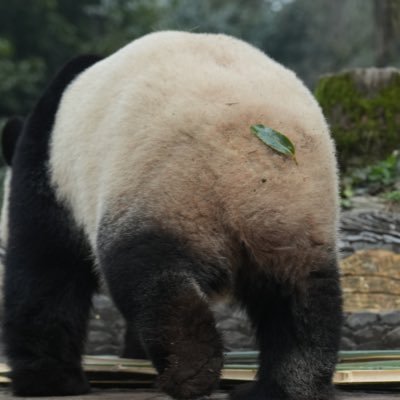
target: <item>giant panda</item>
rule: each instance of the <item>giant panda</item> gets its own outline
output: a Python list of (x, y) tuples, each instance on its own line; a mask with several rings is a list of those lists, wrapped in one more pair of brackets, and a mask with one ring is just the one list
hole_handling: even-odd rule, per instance
[[(217, 386), (223, 363), (223, 346), (211, 310), (212, 303), (228, 298), (236, 301), (247, 312), (255, 331), (260, 351), (257, 381), (232, 393), (232, 399), (259, 400), (263, 399), (320, 400), (332, 398), (332, 379), (340, 335), (341, 303), (337, 263), (338, 185), (334, 146), (319, 106), (296, 75), (244, 41), (221, 34), (166, 32), (151, 33), (129, 44), (105, 59), (84, 55), (69, 62), (51, 82), (23, 125), (13, 152), (9, 200), (6, 204), (7, 228), (4, 329), (5, 350), (11, 367), (12, 389), (17, 396), (74, 395), (88, 392), (89, 386), (80, 366), (91, 299), (101, 279), (105, 281), (115, 302), (127, 321), (134, 357), (149, 357), (158, 373), (159, 388), (176, 399), (193, 399), (210, 393)], [(297, 163), (266, 146), (249, 131), (253, 124), (263, 124), (284, 133), (296, 146)]]

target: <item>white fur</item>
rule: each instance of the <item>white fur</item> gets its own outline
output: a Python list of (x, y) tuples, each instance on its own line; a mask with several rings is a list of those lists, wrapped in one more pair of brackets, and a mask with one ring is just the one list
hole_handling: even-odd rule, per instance
[[(129, 223), (131, 217), (152, 222), (160, 228), (178, 234), (194, 247), (213, 258), (237, 260), (240, 242), (244, 242), (260, 265), (268, 265), (272, 270), (284, 267), (291, 274), (307, 265), (311, 269), (313, 261), (335, 244), (337, 225), (337, 179), (334, 149), (327, 125), (316, 101), (296, 75), (250, 45), (226, 35), (160, 32), (138, 39), (82, 73), (66, 90), (60, 105), (52, 135), (50, 166), (52, 181), (60, 199), (71, 209), (78, 224), (84, 228), (96, 254), (96, 240), (100, 220), (106, 211), (117, 226)], [(271, 150), (249, 131), (252, 124), (263, 124), (284, 133), (296, 146), (298, 163)]]
[(10, 190), (11, 172), (11, 168), (7, 167), (4, 179), (3, 186), (3, 202), (1, 211), (0, 222), (0, 239), (1, 247), (5, 248), (7, 244), (8, 240), (8, 225), (9, 203)]

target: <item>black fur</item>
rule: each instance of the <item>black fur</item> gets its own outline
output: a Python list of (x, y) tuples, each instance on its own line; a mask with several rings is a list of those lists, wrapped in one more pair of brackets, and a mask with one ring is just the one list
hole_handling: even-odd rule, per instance
[(24, 118), (17, 116), (12, 117), (8, 119), (8, 120), (3, 128), (1, 142), (3, 158), (8, 166), (12, 166), (12, 160), (17, 142), (20, 135), (22, 131), (24, 123)]
[(85, 56), (73, 60), (62, 69), (47, 89), (27, 120), (13, 157), (13, 173), (11, 182), (9, 220), (9, 236), (6, 254), (4, 332), (5, 350), (11, 366), (12, 387), (15, 395), (63, 395), (85, 393), (90, 389), (82, 372), (80, 364), (92, 292), (96, 289), (97, 282), (87, 248), (80, 232), (74, 228), (68, 212), (56, 202), (54, 192), (50, 186), (47, 171), (50, 135), (56, 111), (63, 91), (75, 76), (98, 60), (95, 56)]
[[(160, 387), (174, 398), (190, 399), (209, 394), (218, 382), (223, 361), (221, 340), (215, 326), (215, 322), (206, 300), (199, 292), (199, 288), (206, 296), (230, 285), (230, 277), (226, 269), (220, 266), (204, 265), (180, 241), (169, 234), (155, 231), (137, 231), (138, 223), (132, 223), (137, 233), (123, 240), (117, 239), (115, 245), (99, 245), (100, 264), (103, 270), (113, 298), (126, 319), (131, 332), (130, 339), (141, 347), (131, 348), (131, 356), (141, 356), (144, 352), (149, 356), (158, 372)], [(100, 237), (100, 242), (108, 242), (108, 236), (103, 233)]]
[(124, 358), (143, 359), (147, 359), (148, 357), (140, 340), (139, 335), (134, 323), (130, 323), (126, 320), (126, 327), (124, 339), (124, 346), (121, 355)]
[(321, 260), (319, 265), (314, 266), (313, 272), (302, 281), (294, 285), (287, 282), (278, 282), (275, 278), (267, 276), (255, 266), (239, 270), (236, 281), (236, 295), (246, 310), (255, 328), (260, 349), (260, 366), (256, 383), (240, 389), (231, 396), (235, 400), (263, 400), (267, 399), (292, 400), (325, 400), (333, 398), (333, 394), (331, 381), (335, 366), (337, 353), (339, 346), (342, 317), (341, 310), (341, 295), (337, 265), (336, 255), (332, 254), (327, 260)]

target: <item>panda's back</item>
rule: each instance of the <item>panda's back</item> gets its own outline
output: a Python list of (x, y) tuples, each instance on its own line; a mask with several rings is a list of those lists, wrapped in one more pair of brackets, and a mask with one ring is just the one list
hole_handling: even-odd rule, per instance
[[(198, 247), (214, 245), (216, 256), (226, 257), (231, 244), (226, 231), (232, 232), (250, 246), (264, 246), (267, 252), (279, 245), (283, 246), (302, 230), (303, 248), (314, 242), (332, 242), (336, 232), (336, 174), (333, 148), (326, 124), (319, 108), (312, 96), (295, 75), (254, 48), (236, 39), (223, 35), (159, 32), (137, 40), (82, 73), (67, 89), (61, 101), (52, 136), (50, 165), (52, 180), (59, 197), (71, 211), (77, 223), (83, 227), (95, 248), (99, 225), (106, 219), (111, 223), (131, 218), (156, 225), (195, 242)], [(250, 131), (250, 125), (261, 123), (275, 128), (289, 137), (296, 144), (298, 165), (263, 145)]]

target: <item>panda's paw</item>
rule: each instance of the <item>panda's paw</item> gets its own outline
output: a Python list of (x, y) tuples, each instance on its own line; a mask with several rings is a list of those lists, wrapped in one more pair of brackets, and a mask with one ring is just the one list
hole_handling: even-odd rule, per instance
[(46, 368), (41, 370), (23, 369), (11, 372), (12, 386), (12, 390), (15, 396), (61, 396), (87, 394), (90, 390), (90, 386), (81, 368), (65, 369), (57, 368), (53, 369)]
[(147, 335), (144, 343), (155, 367), (159, 374), (158, 382), (161, 389), (170, 396), (177, 399), (193, 399), (208, 395), (217, 387), (223, 364), (223, 344), (219, 333), (216, 328), (214, 317), (207, 302), (198, 295), (197, 291), (184, 287), (178, 296), (169, 299), (168, 306), (159, 309), (161, 324), (155, 329), (152, 337)]
[(159, 376), (159, 385), (162, 390), (173, 398), (180, 399), (192, 399), (210, 395), (213, 390), (217, 387), (220, 377), (221, 370), (223, 363), (223, 359), (222, 355), (215, 354), (209, 358), (201, 357), (194, 357), (190, 353), (190, 347), (188, 352), (184, 358), (176, 354), (168, 356), (168, 365), (165, 369)]
[(309, 389), (305, 388), (301, 391), (297, 391), (296, 393), (288, 394), (282, 387), (266, 388), (258, 382), (246, 384), (241, 385), (230, 394), (230, 400), (333, 400), (335, 397), (333, 389), (331, 386), (324, 386), (317, 390), (310, 391)]

